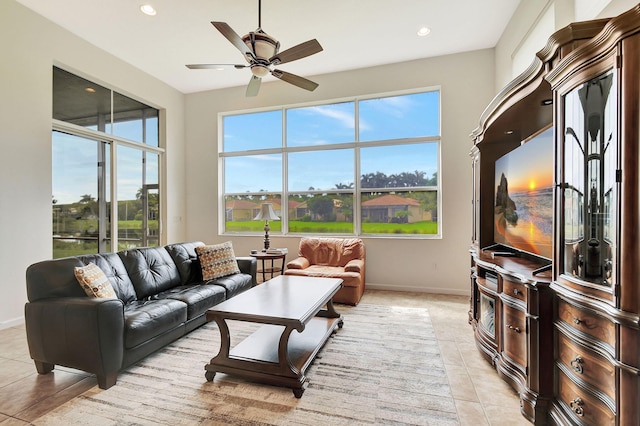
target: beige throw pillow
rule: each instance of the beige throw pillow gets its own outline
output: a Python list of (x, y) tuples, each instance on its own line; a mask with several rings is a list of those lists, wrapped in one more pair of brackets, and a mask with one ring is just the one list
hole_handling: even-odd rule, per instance
[(76, 278), (86, 293), (89, 297), (104, 298), (117, 298), (115, 291), (102, 270), (92, 262), (87, 265), (82, 267), (74, 267), (74, 273)]
[(201, 265), (203, 280), (211, 280), (237, 273), (240, 273), (231, 242), (229, 241), (224, 243), (215, 245), (199, 246), (195, 248), (197, 254)]

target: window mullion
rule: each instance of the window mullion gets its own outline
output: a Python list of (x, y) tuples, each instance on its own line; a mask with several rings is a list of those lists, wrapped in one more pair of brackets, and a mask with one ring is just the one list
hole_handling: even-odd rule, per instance
[(360, 181), (361, 171), (360, 165), (361, 161), (360, 158), (359, 135), (360, 122), (359, 115), (359, 101), (354, 101), (354, 116), (355, 120), (354, 127), (354, 139), (356, 143), (354, 155), (354, 187), (353, 212), (354, 230), (356, 235), (362, 235), (361, 222), (361, 208)]
[(288, 154), (287, 150), (286, 113), (286, 109), (283, 108), (282, 115), (282, 139), (283, 137), (282, 146), (282, 176), (283, 180), (282, 184), (281, 201), (281, 231), (282, 235), (288, 234), (289, 226), (288, 222), (289, 220), (289, 206), (288, 183)]
[(117, 153), (117, 143), (114, 142), (109, 144), (111, 152), (110, 151), (111, 159), (110, 179), (111, 197), (111, 252), (118, 252), (118, 202), (117, 179), (117, 166), (118, 162)]

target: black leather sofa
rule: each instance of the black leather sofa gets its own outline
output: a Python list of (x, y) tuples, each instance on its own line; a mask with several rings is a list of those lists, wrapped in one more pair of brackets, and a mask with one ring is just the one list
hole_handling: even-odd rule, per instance
[[(256, 260), (252, 257), (236, 257), (241, 273), (204, 282), (195, 248), (202, 242), (191, 242), (158, 247), (137, 248), (120, 252), (78, 256), (39, 262), (27, 267), (26, 280), (28, 301), (25, 305), (25, 323), (30, 354), (40, 375), (51, 372), (56, 364), (96, 374), (99, 388), (106, 389), (116, 384), (118, 372), (205, 323), (205, 313), (207, 309), (256, 285)], [(100, 267), (112, 285), (118, 298), (112, 299), (88, 297), (75, 278), (74, 267), (87, 265), (90, 261)]]

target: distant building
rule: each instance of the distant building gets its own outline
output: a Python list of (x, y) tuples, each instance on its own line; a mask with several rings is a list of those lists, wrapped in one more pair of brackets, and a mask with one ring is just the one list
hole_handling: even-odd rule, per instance
[(432, 220), (432, 215), (430, 211), (425, 211), (421, 206), (419, 201), (412, 198), (406, 198), (393, 194), (387, 194), (362, 203), (362, 219), (375, 223), (387, 223), (397, 221), (404, 223), (411, 223)]
[(260, 209), (260, 205), (252, 201), (232, 199), (227, 201), (225, 205), (225, 217), (227, 222), (240, 221), (250, 221), (256, 216)]

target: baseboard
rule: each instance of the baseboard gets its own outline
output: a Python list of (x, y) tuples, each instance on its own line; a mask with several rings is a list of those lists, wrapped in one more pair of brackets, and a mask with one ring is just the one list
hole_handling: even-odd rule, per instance
[(469, 291), (467, 290), (456, 289), (446, 288), (421, 287), (407, 286), (402, 286), (383, 284), (366, 283), (365, 289), (390, 291), (409, 292), (416, 292), (438, 294), (443, 294), (463, 296), (469, 296)]
[(24, 324), (24, 317), (21, 316), (16, 318), (5, 321), (0, 322), (0, 330), (2, 330), (16, 326)]

